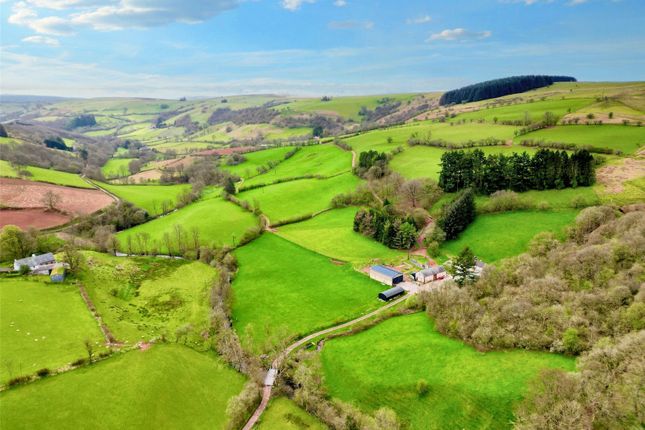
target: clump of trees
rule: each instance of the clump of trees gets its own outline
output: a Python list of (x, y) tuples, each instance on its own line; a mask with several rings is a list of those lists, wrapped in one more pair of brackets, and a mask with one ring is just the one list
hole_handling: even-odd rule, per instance
[(386, 206), (382, 209), (369, 208), (371, 209), (360, 209), (355, 215), (353, 227), (355, 231), (372, 238), (391, 248), (402, 249), (408, 249), (412, 247), (416, 241), (418, 233), (418, 228), (413, 218), (409, 216), (402, 216), (390, 212)]
[(75, 117), (70, 120), (67, 126), (67, 128), (71, 130), (76, 128), (85, 127), (89, 127), (93, 126), (97, 124), (94, 114), (83, 114)]
[(389, 173), (388, 162), (388, 155), (385, 153), (372, 150), (359, 153), (358, 164), (356, 168), (356, 174), (361, 177), (380, 178), (387, 175)]
[(49, 137), (44, 139), (43, 142), (46, 147), (65, 151), (70, 151), (73, 149), (66, 145), (64, 141), (61, 137), (57, 136), (58, 137)]
[(474, 195), (473, 190), (469, 188), (463, 191), (458, 195), (448, 204), (443, 208), (442, 213), (436, 225), (445, 233), (445, 239), (450, 240), (457, 238), (459, 234), (467, 228), (469, 224), (474, 221), (476, 214)]
[(0, 261), (10, 261), (27, 257), (34, 253), (39, 254), (50, 252), (55, 252), (61, 248), (64, 242), (56, 236), (42, 233), (37, 230), (32, 228), (25, 231), (14, 225), (6, 225), (0, 231)]
[(442, 169), (440, 173), (439, 185), (447, 192), (455, 192), (465, 188), (471, 187), (478, 193), (490, 194), (496, 191), (508, 189), (520, 192), (529, 190), (560, 189), (569, 187), (590, 186), (595, 182), (595, 165), (593, 156), (586, 149), (578, 150), (569, 156), (567, 152), (541, 149), (531, 156), (526, 153), (519, 154), (515, 153), (509, 156), (502, 154), (491, 154), (487, 156), (481, 150), (477, 149), (473, 151), (447, 151), (442, 156)]
[(472, 102), (482, 100), (500, 97), (506, 95), (519, 93), (551, 85), (556, 82), (576, 82), (575, 78), (567, 76), (528, 75), (524, 76), (515, 76), (487, 81), (467, 86), (444, 93), (441, 97), (439, 103), (443, 105)]

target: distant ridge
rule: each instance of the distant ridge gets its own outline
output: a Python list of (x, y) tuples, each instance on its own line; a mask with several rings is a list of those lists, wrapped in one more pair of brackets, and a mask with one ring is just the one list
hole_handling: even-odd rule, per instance
[(576, 82), (576, 78), (567, 76), (531, 75), (516, 76), (486, 81), (446, 92), (440, 97), (440, 105), (471, 102), (499, 97), (511, 94), (519, 93), (551, 85), (556, 82)]
[(29, 95), (0, 94), (0, 103), (52, 103), (59, 102), (71, 99), (72, 98), (66, 97), (51, 96)]

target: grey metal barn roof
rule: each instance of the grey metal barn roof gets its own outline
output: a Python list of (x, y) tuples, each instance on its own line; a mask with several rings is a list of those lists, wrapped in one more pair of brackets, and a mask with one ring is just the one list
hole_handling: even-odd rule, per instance
[(388, 300), (399, 295), (403, 294), (405, 291), (402, 287), (398, 286), (392, 288), (379, 293), (379, 298), (384, 300)]
[(36, 255), (17, 260), (14, 262), (21, 266), (24, 265), (30, 266), (30, 267), (44, 264), (55, 260), (53, 253), (47, 253), (40, 255)]
[(371, 270), (375, 270), (374, 271), (389, 277), (394, 278), (402, 275), (402, 273), (384, 266), (379, 265), (371, 266)]

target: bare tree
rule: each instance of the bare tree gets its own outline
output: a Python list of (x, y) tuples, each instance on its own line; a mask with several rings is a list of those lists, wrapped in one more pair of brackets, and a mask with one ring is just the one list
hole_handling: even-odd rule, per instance
[(50, 190), (45, 193), (42, 199), (42, 203), (46, 209), (46, 210), (51, 211), (57, 211), (58, 209), (58, 205), (60, 202), (60, 196)]
[(418, 207), (423, 197), (424, 192), (424, 187), (421, 181), (417, 180), (412, 180), (403, 184), (401, 188), (400, 192), (405, 201), (405, 203), (413, 208)]

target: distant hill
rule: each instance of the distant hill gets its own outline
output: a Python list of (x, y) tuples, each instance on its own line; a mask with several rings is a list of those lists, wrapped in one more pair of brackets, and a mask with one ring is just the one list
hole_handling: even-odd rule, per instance
[(519, 93), (551, 85), (556, 82), (576, 82), (575, 77), (563, 76), (531, 75), (525, 76), (517, 76), (498, 79), (482, 82), (446, 92), (442, 96), (440, 100), (440, 105), (471, 102), (494, 98), (512, 94)]
[(27, 95), (26, 95), (0, 94), (0, 103), (54, 103), (69, 100), (70, 98), (54, 96)]

